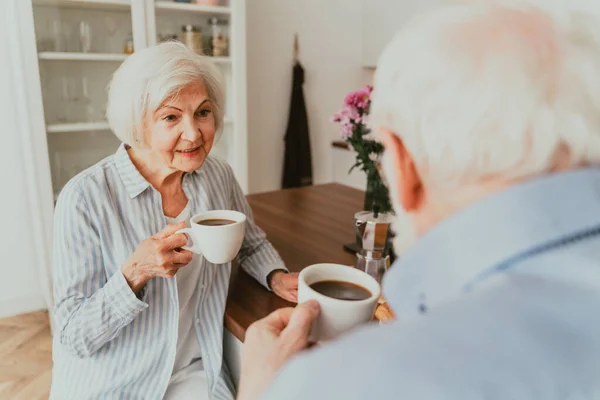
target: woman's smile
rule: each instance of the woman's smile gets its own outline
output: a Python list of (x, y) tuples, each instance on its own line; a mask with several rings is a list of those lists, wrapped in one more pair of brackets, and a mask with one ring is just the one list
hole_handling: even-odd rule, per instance
[(202, 145), (193, 148), (182, 150), (175, 150), (175, 154), (176, 153), (183, 157), (188, 158), (194, 158), (200, 155), (201, 153), (204, 149)]

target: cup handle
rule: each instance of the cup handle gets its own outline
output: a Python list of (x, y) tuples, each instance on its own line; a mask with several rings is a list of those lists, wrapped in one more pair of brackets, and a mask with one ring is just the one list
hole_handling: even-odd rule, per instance
[(190, 228), (185, 228), (180, 230), (179, 230), (175, 233), (178, 234), (184, 234), (187, 238), (187, 243), (186, 245), (181, 247), (182, 249), (193, 252), (198, 254), (202, 254), (201, 250), (200, 250), (198, 244), (194, 243), (193, 234), (193, 230)]

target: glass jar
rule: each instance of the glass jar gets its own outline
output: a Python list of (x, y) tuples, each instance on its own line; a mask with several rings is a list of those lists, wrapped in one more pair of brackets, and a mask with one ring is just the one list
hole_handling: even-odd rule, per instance
[(184, 44), (194, 52), (198, 54), (203, 54), (201, 28), (189, 24), (182, 26), (182, 40)]
[(219, 57), (223, 57), (228, 56), (229, 52), (228, 24), (228, 20), (221, 20), (215, 17), (209, 18), (209, 23), (211, 27), (212, 33), (210, 43), (210, 47), (212, 56)]
[(134, 50), (134, 43), (133, 39), (132, 34), (129, 34), (125, 42), (124, 47), (124, 51), (123, 49), (124, 54), (129, 54), (127, 55), (133, 54)]
[(158, 37), (158, 43), (160, 43), (178, 41), (178, 37), (176, 34), (170, 33), (167, 33), (163, 34), (159, 34)]

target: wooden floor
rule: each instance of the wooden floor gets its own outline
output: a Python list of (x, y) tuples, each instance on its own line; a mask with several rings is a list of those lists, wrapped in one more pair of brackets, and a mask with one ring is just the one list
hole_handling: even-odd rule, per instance
[(52, 343), (47, 312), (35, 312), (0, 320), (0, 400), (35, 400), (48, 399), (51, 381), (52, 360), (51, 353)]

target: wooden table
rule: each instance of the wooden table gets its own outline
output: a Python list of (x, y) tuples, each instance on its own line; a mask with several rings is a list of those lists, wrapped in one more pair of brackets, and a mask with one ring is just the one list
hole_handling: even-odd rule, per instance
[[(298, 272), (303, 268), (314, 263), (329, 262), (349, 265), (354, 264), (355, 256), (343, 251), (343, 244), (354, 241), (354, 214), (362, 209), (364, 192), (338, 184), (328, 184), (316, 186), (279, 191), (248, 196), (249, 203), (254, 213), (255, 221), (266, 233), (270, 241), (279, 252), (290, 271)], [(249, 325), (279, 308), (292, 305), (265, 289), (245, 273), (240, 270), (231, 282), (225, 314), (225, 325), (239, 340), (244, 341), (245, 333)]]

